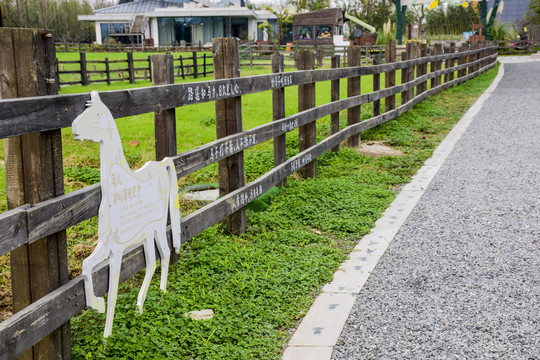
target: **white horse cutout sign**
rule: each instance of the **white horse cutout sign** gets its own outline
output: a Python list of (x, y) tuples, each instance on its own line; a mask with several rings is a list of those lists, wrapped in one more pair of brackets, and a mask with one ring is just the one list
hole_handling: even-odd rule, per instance
[(170, 254), (166, 233), (168, 211), (170, 212), (173, 246), (178, 253), (181, 244), (180, 235), (180, 217), (177, 186), (177, 179), (174, 164), (169, 157), (160, 162), (153, 161), (147, 162), (140, 170), (132, 171), (124, 156), (120, 137), (112, 114), (101, 100), (97, 92), (93, 91), (87, 109), (75, 119), (72, 125), (72, 131), (76, 140), (89, 140), (100, 144), (101, 178), (102, 198), (99, 211), (98, 245), (90, 256), (84, 260), (82, 272), (85, 282), (86, 304), (100, 312), (105, 312), (105, 300), (95, 295), (93, 286), (92, 271), (100, 263), (109, 258), (109, 279), (108, 302), (104, 337), (106, 338), (112, 333), (112, 329), (122, 258), (125, 249), (137, 243), (143, 243), (146, 263), (146, 273), (138, 297), (137, 304), (141, 313), (152, 277), (156, 268), (155, 240), (161, 257), (161, 277), (160, 288), (165, 292), (167, 279)]

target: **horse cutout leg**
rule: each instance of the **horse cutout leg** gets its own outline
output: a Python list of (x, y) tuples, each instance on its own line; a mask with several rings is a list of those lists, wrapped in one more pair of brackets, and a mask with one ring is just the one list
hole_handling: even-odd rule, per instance
[(155, 248), (154, 243), (154, 231), (149, 231), (146, 236), (147, 236), (144, 242), (144, 249), (146, 264), (146, 272), (141, 288), (139, 292), (137, 304), (139, 309), (139, 313), (143, 313), (143, 307), (147, 292), (151, 282), (154, 273), (156, 268)]
[(121, 265), (121, 261), (115, 261), (115, 258), (118, 256), (122, 257), (122, 254), (116, 254), (113, 252), (111, 252), (109, 264), (109, 285), (107, 307), (107, 311), (105, 328), (104, 333), (104, 339), (111, 335), (112, 331), (114, 317), (115, 307), (117, 299)]
[(168, 270), (170, 259), (170, 252), (167, 240), (166, 231), (156, 231), (156, 241), (160, 255), (161, 259), (161, 270), (160, 289), (164, 292), (166, 292), (166, 286), (167, 282)]
[(109, 249), (102, 243), (98, 243), (97, 247), (90, 256), (83, 261), (82, 274), (85, 282), (86, 296), (86, 304), (94, 309), (100, 313), (105, 312), (105, 302), (103, 297), (96, 297), (93, 286), (92, 276), (92, 272), (96, 265), (97, 265), (106, 259), (109, 255)]

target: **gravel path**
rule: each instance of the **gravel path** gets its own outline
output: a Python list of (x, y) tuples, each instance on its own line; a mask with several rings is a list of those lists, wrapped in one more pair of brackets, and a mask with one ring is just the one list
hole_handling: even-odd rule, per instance
[(332, 359), (540, 359), (540, 62), (505, 64), (505, 74), (501, 82), (475, 118), (391, 244), (360, 294), (334, 350)]

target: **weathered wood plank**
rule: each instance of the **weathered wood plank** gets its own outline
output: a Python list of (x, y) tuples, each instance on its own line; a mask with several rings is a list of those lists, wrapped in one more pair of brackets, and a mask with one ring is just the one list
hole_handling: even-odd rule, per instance
[[(6, 175), (8, 208), (13, 208), (23, 203), (38, 203), (49, 198), (63, 194), (63, 184), (61, 138), (58, 130), (26, 135), (6, 140)], [(12, 289), (13, 299), (13, 311), (18, 312), (29, 304), (44, 296), (68, 280), (66, 233), (62, 231), (27, 245), (14, 249), (11, 254)], [(42, 36), (42, 31), (29, 29), (11, 29), (11, 37), (4, 33), (8, 39), (12, 38), (13, 44), (11, 48), (14, 61), (13, 70), (16, 80), (12, 85), (16, 87), (18, 96), (57, 94), (57, 87), (45, 80), (56, 78), (56, 67), (53, 41)], [(34, 357), (57, 358), (70, 356), (69, 324), (37, 344), (34, 350)], [(31, 357), (33, 351), (29, 350), (23, 357)], [(61, 343), (64, 336), (67, 344)]]
[[(407, 79), (408, 74), (407, 69), (402, 69), (401, 72), (401, 84), (406, 84), (408, 81), (408, 77)], [(401, 93), (401, 105), (402, 105), (409, 101), (408, 96), (408, 90), (406, 90)], [(402, 61), (407, 60), (409, 59), (407, 50), (401, 53), (401, 55)]]
[[(418, 58), (417, 49), (417, 43), (408, 43), (406, 44), (407, 48), (407, 55), (408, 60), (414, 59)], [(407, 79), (409, 83), (415, 79), (416, 70), (415, 72), (415, 66), (411, 66), (406, 69)], [(407, 99), (409, 100), (414, 98), (415, 96), (414, 88), (410, 88), (407, 93)]]
[(131, 52), (127, 52), (126, 54), (127, 58), (128, 70), (128, 75), (130, 84), (134, 84), (135, 82), (135, 74), (133, 58), (133, 53)]
[[(228, 78), (238, 78), (240, 75), (240, 71), (238, 49), (238, 41), (234, 38), (219, 38), (213, 40), (213, 60), (215, 72), (216, 79)], [(243, 126), (242, 121), (241, 96), (215, 101), (216, 134), (217, 138), (223, 138), (230, 135), (241, 133)], [(245, 182), (244, 167), (244, 157), (243, 150), (230, 155), (226, 158), (218, 161), (218, 170), (219, 190), (220, 198), (244, 186)], [(246, 208), (242, 207), (225, 219), (224, 222), (228, 230), (236, 235), (240, 235), (244, 233), (247, 227), (246, 212)], [(195, 65), (196, 54), (194, 52), (194, 63)]]
[[(361, 48), (358, 46), (350, 46), (347, 48), (348, 66), (351, 67), (355, 67), (360, 66), (360, 56)], [(347, 79), (347, 96), (350, 97), (360, 95), (361, 91), (361, 77), (353, 77)], [(347, 125), (349, 126), (357, 123), (361, 121), (361, 110), (360, 106), (355, 106), (347, 110)], [(360, 135), (355, 135), (347, 138), (347, 147), (358, 147), (360, 144)]]
[[(395, 62), (396, 60), (395, 55), (396, 57), (396, 52), (395, 43), (391, 42), (387, 45), (386, 52), (386, 60), (387, 64), (400, 64)], [(385, 73), (385, 87), (388, 88), (395, 86), (395, 70), (392, 70)], [(393, 95), (385, 99), (385, 112), (388, 112), (394, 109), (396, 104), (395, 99), (397, 98)], [(406, 66), (409, 62), (400, 62)]]
[[(432, 61), (431, 66), (431, 72), (435, 72), (442, 69), (442, 62), (440, 61)], [(442, 44), (439, 43), (434, 45), (433, 50), (433, 55), (437, 57), (438, 56), (443, 53), (442, 52)], [(441, 78), (437, 76), (431, 79), (431, 86), (432, 88), (440, 85), (441, 83)]]
[[(101, 92), (100, 97), (109, 108), (115, 118), (137, 115), (151, 112), (222, 99), (285, 87), (322, 81), (326, 81), (398, 70), (410, 66), (439, 59), (443, 60), (451, 57), (468, 56), (477, 53), (481, 50), (472, 50), (465, 53), (448, 54), (403, 62), (396, 62), (382, 65), (351, 68), (289, 72), (284, 75), (273, 74), (233, 79), (207, 81), (203, 82), (156, 86), (135, 89)], [(70, 127), (72, 122), (85, 108), (86, 102), (90, 100), (90, 93), (85, 94), (72, 94), (42, 97), (38, 98), (32, 97), (14, 100), (0, 100), (0, 138), (4, 138), (41, 131)]]
[[(446, 68), (451, 68), (455, 66), (455, 58), (450, 58), (446, 60), (446, 65), (445, 63)], [(454, 54), (455, 52), (455, 43), (451, 42), (448, 47), (447, 50), (449, 54)], [(445, 82), (448, 82), (453, 80), (454, 78), (454, 74), (455, 73), (451, 72), (445, 75)]]
[(81, 84), (84, 86), (88, 85), (88, 79), (89, 81), (87, 70), (86, 53), (84, 52), (80, 52), (80, 62), (79, 60), (80, 66), (80, 70)]
[[(467, 62), (467, 58), (465, 57), (462, 57), (458, 58), (458, 65), (462, 65), (466, 63)], [(459, 52), (463, 53), (463, 52), (467, 51), (468, 47), (468, 45), (467, 44), (464, 44), (459, 48)], [(466, 75), (466, 69), (462, 69), (464, 70), (459, 70), (457, 74), (458, 77), (462, 77)]]
[[(273, 121), (282, 120), (285, 116), (285, 88), (279, 88), (272, 91), (273, 115)], [(274, 137), (274, 167), (286, 160), (286, 135), (285, 134)], [(272, 54), (272, 73), (284, 73), (284, 62), (283, 55), (277, 54)], [(277, 184), (280, 187), (286, 186), (286, 179)]]
[[(338, 79), (336, 80), (331, 80), (331, 100), (332, 102), (340, 100), (340, 80)], [(339, 118), (340, 116), (339, 112), (331, 113), (331, 133), (334, 134), (339, 131)], [(331, 60), (331, 64), (332, 68), (340, 68), (340, 55), (333, 55)], [(339, 151), (339, 145), (332, 148), (333, 153)]]
[[(315, 83), (308, 83), (310, 84), (298, 85), (298, 112), (315, 107)], [(311, 122), (299, 127), (299, 151), (301, 152), (312, 146), (316, 143), (316, 122)], [(314, 68), (315, 63), (313, 52), (309, 50), (302, 50), (297, 53), (296, 63), (299, 70), (309, 70)], [(312, 162), (308, 162), (306, 165), (299, 168), (299, 173), (305, 178), (312, 178), (316, 177), (316, 161)]]
[[(375, 92), (380, 90), (380, 74), (374, 74), (373, 77), (373, 91)], [(380, 100), (374, 100), (373, 103), (373, 116), (377, 116), (381, 114), (380, 109), (381, 111), (380, 104)], [(380, 56), (381, 55), (377, 54), (372, 56), (373, 61), (373, 65), (379, 65), (380, 63)]]
[(28, 244), (27, 224), (26, 217), (26, 211), (29, 207), (29, 205), (24, 205), (22, 206), (8, 211), (4, 213), (0, 214), (0, 254), (4, 254), (24, 245)]
[[(154, 113), (155, 154), (158, 161), (168, 156), (172, 156), (177, 154), (176, 131), (176, 124), (175, 109), (159, 110)], [(173, 55), (169, 54), (163, 55), (151, 55), (150, 59), (152, 72), (151, 76), (153, 85), (157, 85), (174, 84), (174, 63)]]
[[(427, 56), (427, 44), (420, 43), (418, 51), (420, 59), (421, 58), (423, 58)], [(424, 63), (417, 66), (417, 76), (421, 76), (426, 74), (427, 72), (427, 63)], [(427, 83), (422, 82), (417, 86), (416, 91), (417, 94), (421, 94), (423, 92), (427, 90)]]

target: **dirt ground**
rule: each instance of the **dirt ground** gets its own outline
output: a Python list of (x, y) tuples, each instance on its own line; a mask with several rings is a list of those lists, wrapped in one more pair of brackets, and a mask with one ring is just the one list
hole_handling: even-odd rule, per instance
[(385, 156), (403, 156), (403, 152), (399, 150), (384, 144), (378, 141), (371, 141), (367, 142), (362, 142), (357, 149), (358, 153), (368, 156), (376, 157)]

